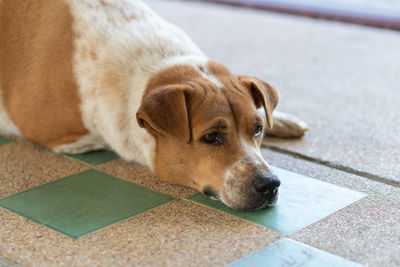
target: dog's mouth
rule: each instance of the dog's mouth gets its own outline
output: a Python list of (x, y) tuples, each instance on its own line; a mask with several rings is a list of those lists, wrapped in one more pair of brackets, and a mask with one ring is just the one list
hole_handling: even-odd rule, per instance
[(278, 201), (279, 191), (277, 188), (264, 194), (261, 197), (259, 196), (255, 199), (251, 196), (248, 198), (252, 200), (242, 201), (245, 203), (238, 203), (232, 204), (223, 200), (219, 195), (216, 190), (209, 186), (206, 186), (203, 190), (203, 194), (210, 198), (215, 200), (219, 200), (229, 207), (235, 210), (246, 211), (256, 211), (268, 209), (274, 207)]
[(252, 209), (248, 210), (251, 211), (251, 210), (253, 211), (262, 210), (266, 209), (271, 208), (276, 205), (277, 201), (278, 201), (279, 191), (278, 189), (274, 189), (273, 192), (269, 193), (266, 193), (271, 195), (264, 204), (259, 207)]
[(219, 199), (217, 192), (210, 186), (206, 186), (203, 190), (203, 192), (202, 193), (208, 197), (209, 197), (215, 200)]

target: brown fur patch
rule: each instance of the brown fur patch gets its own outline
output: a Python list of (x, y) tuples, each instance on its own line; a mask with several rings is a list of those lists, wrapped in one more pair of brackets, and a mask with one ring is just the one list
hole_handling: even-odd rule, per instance
[(136, 18), (136, 16), (132, 14), (126, 14), (126, 13), (122, 11), (123, 17), (124, 15), (125, 20), (129, 22), (135, 20)]
[[(173, 108), (183, 104), (189, 118), (183, 122), (190, 128), (190, 143), (182, 142), (174, 138), (157, 133), (148, 125), (155, 122), (147, 122), (144, 126), (156, 137), (155, 171), (162, 180), (172, 183), (187, 185), (201, 191), (206, 186), (210, 186), (216, 190), (221, 189), (223, 172), (230, 163), (238, 159), (240, 155), (240, 141), (236, 130), (235, 123), (228, 99), (213, 83), (206, 79), (193, 67), (185, 65), (177, 65), (165, 69), (153, 76), (148, 85), (147, 90), (144, 96), (151, 96), (152, 92), (160, 90), (175, 90), (180, 88), (185, 95), (184, 103), (169, 103)], [(204, 144), (200, 140), (203, 135), (213, 130), (215, 125), (222, 120), (227, 124), (226, 131), (228, 142), (222, 148)], [(169, 111), (164, 109), (165, 106), (154, 103), (153, 108), (160, 108), (152, 112), (153, 116), (160, 115)], [(172, 127), (178, 127), (177, 123), (182, 123), (182, 120), (174, 120)]]
[(210, 60), (208, 63), (208, 66), (209, 72), (213, 74), (219, 78), (223, 78), (225, 76), (230, 76), (232, 75), (230, 71), (224, 66), (223, 65), (216, 62)]
[(188, 82), (193, 82), (202, 80), (203, 82), (207, 82), (200, 74), (194, 67), (187, 65), (173, 65), (175, 66), (168, 67), (152, 76), (148, 83), (146, 91), (144, 92), (144, 96), (148, 95), (151, 91), (156, 89), (162, 86), (166, 86)]
[(96, 52), (95, 51), (91, 51), (90, 54), (93, 61), (96, 61), (98, 57)]
[(4, 104), (10, 117), (18, 127), (23, 135), (29, 140), (52, 148), (59, 145), (73, 142), (87, 133), (82, 121), (79, 107), (80, 103), (77, 85), (74, 77), (72, 64), (74, 34), (72, 28), (72, 17), (67, 6), (62, 1), (50, 0), (37, 1), (29, 0), (14, 0), (12, 1), (2, 1), (0, 7), (0, 79)]
[(108, 7), (110, 5), (103, 0), (100, 0), (100, 4), (104, 7)]
[(230, 104), (232, 111), (234, 114), (235, 122), (239, 131), (242, 136), (250, 142), (254, 141), (251, 134), (254, 129), (257, 122), (260, 122), (261, 124), (266, 123), (261, 117), (257, 116), (256, 107), (250, 89), (242, 84), (236, 75), (232, 75), (228, 69), (224, 66), (213, 61), (209, 61), (208, 65), (210, 72), (219, 80), (222, 85), (222, 90), (227, 98)]
[[(204, 77), (194, 67), (186, 65), (178, 65), (167, 68), (155, 75), (150, 81), (137, 115), (141, 126), (146, 128), (156, 138), (155, 170), (160, 179), (168, 182), (189, 186), (198, 190), (208, 189), (214, 192), (229, 206), (240, 209), (248, 209), (260, 207), (265, 204), (265, 199), (252, 187), (256, 171), (269, 172), (268, 168), (258, 152), (262, 137), (255, 138), (254, 133), (258, 125), (265, 125), (265, 120), (257, 113), (255, 100), (249, 87), (241, 82), (238, 76), (232, 75), (226, 67), (211, 61), (204, 76), (213, 76), (218, 79), (220, 88)], [(219, 144), (208, 144), (201, 139), (206, 134), (211, 134), (217, 132), (224, 141)], [(184, 130), (185, 134), (179, 136)]]

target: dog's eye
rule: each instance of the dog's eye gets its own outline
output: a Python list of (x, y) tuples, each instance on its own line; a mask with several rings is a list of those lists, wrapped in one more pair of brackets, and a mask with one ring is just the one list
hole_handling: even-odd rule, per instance
[(263, 131), (263, 126), (261, 125), (257, 125), (255, 129), (253, 134), (255, 138), (256, 138), (260, 137)]
[(208, 134), (207, 134), (203, 136), (200, 140), (205, 143), (208, 144), (217, 145), (221, 145), (223, 142), (223, 137), (220, 133), (216, 132)]

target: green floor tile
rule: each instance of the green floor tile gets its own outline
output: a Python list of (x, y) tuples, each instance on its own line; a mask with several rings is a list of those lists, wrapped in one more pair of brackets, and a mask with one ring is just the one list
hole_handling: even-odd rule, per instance
[(105, 163), (112, 160), (118, 159), (119, 157), (115, 152), (108, 150), (100, 150), (98, 151), (94, 151), (81, 154), (64, 154), (66, 155), (73, 158), (92, 165), (96, 166), (100, 164)]
[(291, 234), (311, 224), (364, 197), (365, 194), (349, 189), (338, 186), (289, 171), (275, 167), (273, 167), (274, 173), (280, 178), (281, 182), (278, 204), (275, 207), (259, 211), (246, 212), (236, 211), (227, 207), (217, 200), (213, 200), (200, 193), (191, 196), (186, 199), (214, 208), (241, 218), (275, 230), (284, 234)]
[(0, 145), (3, 145), (11, 142), (13, 141), (4, 137), (0, 136)]
[(115, 223), (163, 204), (173, 199), (173, 198), (129, 182), (95, 170), (88, 170), (26, 191), (1, 199), (0, 200), (0, 206), (5, 208), (39, 223), (47, 226), (65, 234), (75, 239), (87, 234)]
[(269, 266), (290, 267), (294, 266), (311, 267), (338, 267), (336, 266), (345, 267), (352, 267), (363, 266), (347, 260), (338, 256), (329, 253), (295, 241), (285, 238), (268, 246), (261, 250), (256, 252), (233, 263), (228, 267), (260, 267)]
[(14, 267), (18, 266), (7, 259), (3, 257), (0, 254), (0, 267)]

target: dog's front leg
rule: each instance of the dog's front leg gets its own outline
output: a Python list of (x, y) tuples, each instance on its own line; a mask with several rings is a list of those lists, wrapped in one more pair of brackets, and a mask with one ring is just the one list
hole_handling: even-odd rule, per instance
[(53, 147), (53, 151), (57, 153), (77, 154), (84, 153), (92, 151), (100, 150), (109, 148), (106, 144), (102, 138), (93, 136), (91, 135), (87, 135), (82, 137), (75, 142), (66, 144), (58, 145), (60, 146)]
[(273, 129), (266, 129), (265, 134), (267, 136), (272, 136), (282, 138), (297, 138), (303, 136), (308, 129), (307, 125), (304, 121), (297, 117), (293, 115), (275, 111), (273, 113)]

